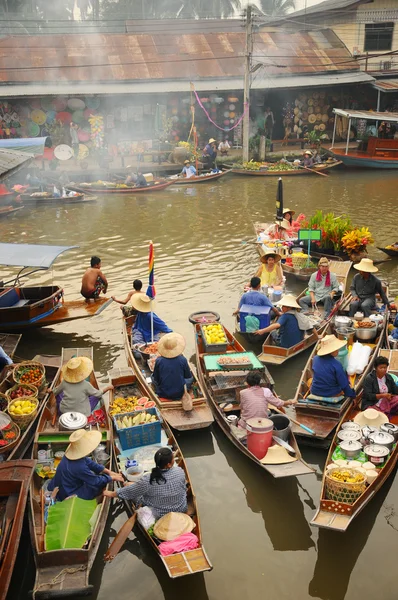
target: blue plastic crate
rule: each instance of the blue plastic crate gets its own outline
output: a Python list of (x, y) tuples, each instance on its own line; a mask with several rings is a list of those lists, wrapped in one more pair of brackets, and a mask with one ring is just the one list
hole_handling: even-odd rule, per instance
[(269, 326), (271, 321), (271, 307), (267, 306), (254, 306), (243, 304), (239, 311), (239, 323), (241, 332), (246, 332), (246, 324), (245, 317), (253, 315), (259, 319), (259, 330)]
[[(156, 407), (152, 407), (154, 408), (142, 409), (127, 413), (119, 414), (113, 416), (116, 431), (119, 438), (122, 450), (132, 449), (137, 447), (161, 443), (161, 423), (162, 419), (160, 414)], [(135, 416), (139, 413), (144, 411), (152, 415), (156, 415), (158, 419), (157, 422), (147, 423), (128, 428), (119, 429), (117, 425), (116, 420), (125, 416)]]

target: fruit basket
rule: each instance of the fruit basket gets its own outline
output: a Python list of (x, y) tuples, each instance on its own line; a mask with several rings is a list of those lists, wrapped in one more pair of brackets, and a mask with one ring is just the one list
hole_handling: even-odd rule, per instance
[(16, 383), (23, 383), (33, 385), (40, 389), (45, 383), (45, 368), (41, 363), (32, 361), (29, 361), (21, 363), (14, 368), (13, 374), (13, 378)]
[(20, 429), (17, 424), (12, 421), (9, 415), (4, 412), (0, 412), (0, 454), (10, 452), (15, 446), (18, 442), (20, 438)]
[(208, 353), (222, 353), (227, 351), (228, 346), (228, 342), (227, 337), (225, 333), (224, 327), (219, 323), (214, 323), (207, 325), (201, 325), (200, 327), (205, 350)]
[(326, 475), (325, 485), (326, 497), (330, 500), (347, 504), (354, 504), (356, 500), (360, 497), (365, 490), (366, 486), (366, 480), (365, 476), (354, 469), (337, 467), (336, 469), (331, 469)]
[(26, 428), (30, 422), (34, 419), (37, 413), (38, 409), (39, 403), (37, 399), (32, 397), (22, 397), (9, 403), (8, 408), (8, 412), (13, 421), (22, 429)]
[(8, 403), (12, 402), (13, 400), (17, 400), (23, 397), (31, 397), (38, 398), (38, 389), (35, 385), (19, 383), (8, 389), (5, 393)]
[[(114, 424), (117, 432), (122, 450), (126, 450), (147, 445), (159, 444), (161, 440), (161, 417), (159, 411), (154, 407), (143, 410), (137, 410), (129, 413), (113, 415)], [(146, 417), (145, 422), (142, 418)], [(149, 414), (150, 419), (147, 420)], [(131, 425), (127, 422), (131, 422)]]

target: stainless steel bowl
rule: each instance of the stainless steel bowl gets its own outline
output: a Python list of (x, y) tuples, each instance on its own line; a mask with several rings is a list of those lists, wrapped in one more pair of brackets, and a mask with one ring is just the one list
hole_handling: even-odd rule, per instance
[(374, 326), (367, 328), (359, 328), (359, 327), (355, 329), (355, 334), (357, 339), (363, 341), (367, 341), (371, 340), (375, 338), (377, 334), (377, 330), (378, 328), (376, 323)]

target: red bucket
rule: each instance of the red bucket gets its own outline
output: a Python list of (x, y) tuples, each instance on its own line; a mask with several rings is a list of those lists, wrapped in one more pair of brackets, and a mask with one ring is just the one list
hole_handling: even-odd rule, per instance
[(260, 460), (265, 457), (269, 448), (272, 443), (274, 423), (270, 419), (264, 418), (256, 418), (258, 417), (247, 420), (246, 424), (247, 434), (247, 447), (250, 452)]

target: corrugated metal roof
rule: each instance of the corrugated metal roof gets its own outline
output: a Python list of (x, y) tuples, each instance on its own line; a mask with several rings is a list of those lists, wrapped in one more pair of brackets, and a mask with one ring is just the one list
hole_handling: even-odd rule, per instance
[(373, 83), (373, 87), (384, 92), (394, 92), (398, 91), (398, 79), (394, 78), (396, 79), (392, 79), (378, 80)]
[(6, 174), (10, 171), (14, 171), (19, 168), (26, 163), (28, 164), (35, 156), (23, 152), (12, 150), (4, 149), (0, 148), (0, 177)]
[[(195, 81), (214, 78), (242, 78), (244, 74), (244, 60), (245, 34), (236, 32), (177, 35), (173, 33), (139, 35), (129, 34), (71, 35), (19, 37), (9, 37), (0, 40), (0, 84), (28, 83), (32, 84), (61, 82), (124, 82), (156, 80), (184, 81)], [(259, 32), (254, 37), (253, 63), (266, 62), (268, 76), (360, 70), (342, 41), (330, 30), (313, 32), (300, 32), (289, 34), (278, 32)]]
[(398, 113), (387, 112), (369, 111), (364, 111), (347, 109), (343, 109), (333, 108), (333, 112), (338, 115), (349, 118), (357, 118), (361, 119), (381, 121), (398, 122)]

